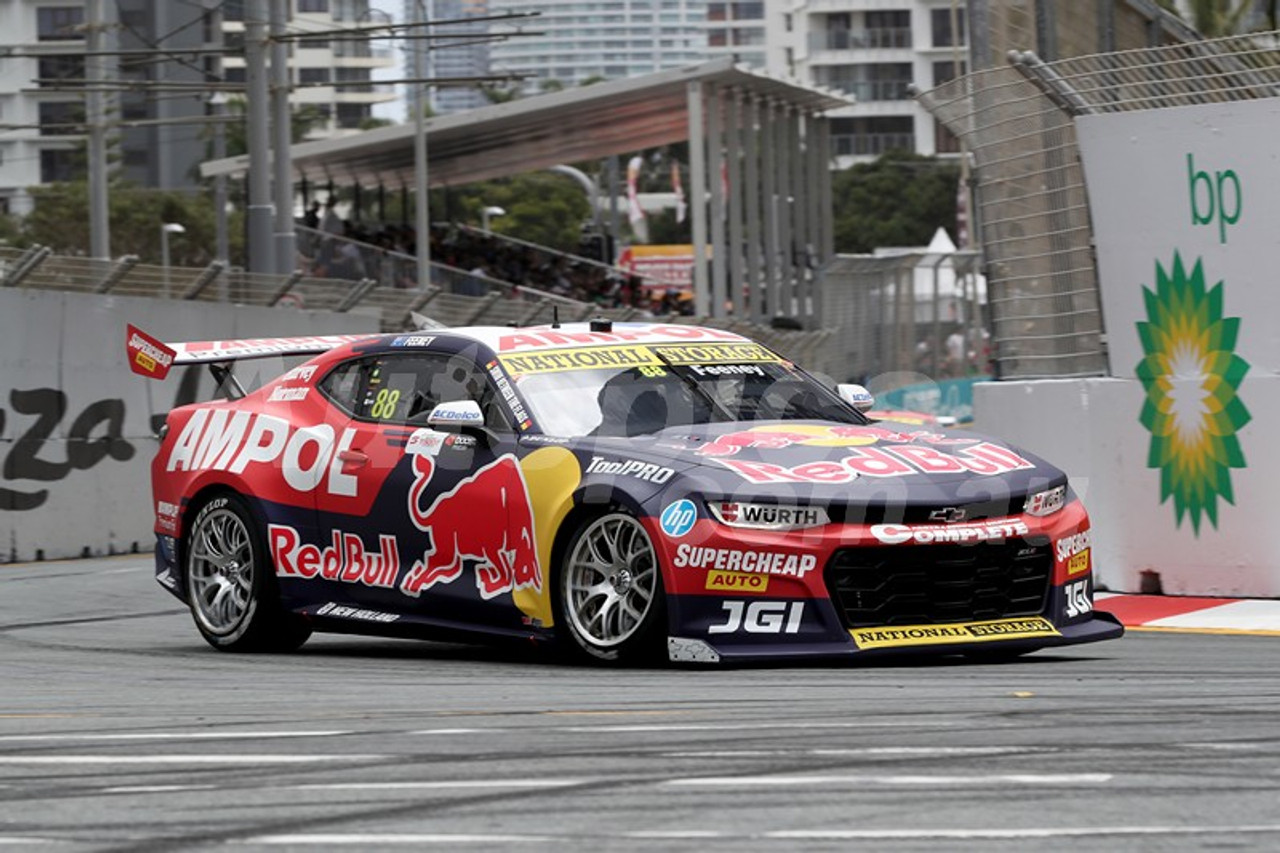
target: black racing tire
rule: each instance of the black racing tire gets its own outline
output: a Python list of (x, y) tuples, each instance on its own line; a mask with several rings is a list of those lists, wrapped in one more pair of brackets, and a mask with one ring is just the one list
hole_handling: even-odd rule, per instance
[(187, 599), (196, 626), (206, 641), (219, 651), (236, 652), (292, 651), (302, 646), (312, 633), (302, 618), (282, 609), (263, 528), (244, 499), (232, 492), (214, 496), (202, 506), (187, 529), (183, 549)]
[(562, 648), (578, 659), (615, 664), (652, 663), (664, 658), (667, 630), (667, 607), (657, 550), (637, 517), (617, 509), (606, 514), (586, 519), (571, 536), (556, 577), (555, 596), (558, 640)]

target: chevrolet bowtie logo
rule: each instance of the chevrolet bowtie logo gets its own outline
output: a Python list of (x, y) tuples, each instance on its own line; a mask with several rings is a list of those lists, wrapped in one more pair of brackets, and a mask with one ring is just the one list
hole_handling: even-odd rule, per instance
[(967, 512), (965, 508), (952, 507), (948, 507), (932, 511), (929, 516), (929, 521), (948, 523), (955, 523), (965, 520), (967, 516)]

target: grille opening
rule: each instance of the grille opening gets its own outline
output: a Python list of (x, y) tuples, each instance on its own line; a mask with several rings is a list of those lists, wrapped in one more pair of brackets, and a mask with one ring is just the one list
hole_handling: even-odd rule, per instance
[(1054, 564), (1049, 544), (1033, 544), (1019, 538), (1002, 542), (845, 548), (835, 551), (823, 574), (832, 600), (848, 628), (955, 623), (1037, 615), (1044, 611)]

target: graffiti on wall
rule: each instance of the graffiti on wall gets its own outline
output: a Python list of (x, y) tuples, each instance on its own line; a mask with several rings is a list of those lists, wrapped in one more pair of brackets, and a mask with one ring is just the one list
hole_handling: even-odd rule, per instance
[[(87, 471), (109, 459), (121, 462), (132, 460), (137, 451), (133, 442), (124, 435), (126, 404), (121, 398), (105, 398), (92, 401), (77, 410), (65, 392), (54, 388), (11, 389), (6, 406), (0, 404), (0, 434), (8, 429), (11, 440), (0, 444), (0, 510), (28, 511), (38, 509), (50, 499), (49, 485), (62, 482), (82, 471)], [(173, 407), (195, 402), (199, 387), (199, 373), (188, 370), (179, 384)], [(165, 418), (164, 413), (151, 417), (152, 432), (158, 431)], [(65, 440), (60, 434), (65, 426)]]

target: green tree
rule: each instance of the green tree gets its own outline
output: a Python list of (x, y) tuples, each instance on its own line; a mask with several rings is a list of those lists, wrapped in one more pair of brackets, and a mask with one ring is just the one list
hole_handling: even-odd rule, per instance
[(958, 166), (938, 159), (905, 152), (889, 152), (873, 162), (858, 164), (832, 175), (835, 249), (840, 253), (865, 253), (879, 247), (927, 245), (938, 227), (946, 227), (954, 236), (955, 230)]
[[(481, 209), (486, 206), (497, 206), (506, 210), (505, 215), (491, 218), (490, 227), (495, 233), (509, 234), (523, 240), (568, 252), (576, 252), (581, 234), (581, 225), (590, 217), (590, 209), (584, 193), (575, 183), (555, 174), (544, 172), (533, 172), (449, 189), (448, 214), (457, 221), (478, 226), (481, 222)], [(443, 194), (432, 193), (432, 210), (445, 210)]]
[[(1248, 29), (1249, 13), (1260, 6), (1255, 0), (1191, 0), (1188, 4), (1189, 22), (1204, 38), (1215, 38), (1240, 34)], [(1260, 11), (1264, 13), (1268, 28), (1276, 27), (1277, 9), (1280, 4), (1273, 0), (1266, 0)], [(1187, 18), (1174, 0), (1160, 0), (1161, 6), (1181, 17)]]
[[(212, 258), (216, 227), (213, 203), (207, 195), (194, 195), (150, 189), (118, 181), (109, 188), (109, 208), (111, 248), (113, 256), (135, 254), (145, 263), (160, 263), (160, 230), (163, 223), (172, 222), (182, 224), (185, 231), (170, 238), (170, 260), (176, 266), (205, 266)], [(88, 184), (82, 181), (42, 185), (31, 188), (34, 210), (22, 220), (12, 244), (22, 246), (38, 243), (49, 247), (57, 254), (83, 254), (89, 245), (89, 222), (84, 212), (88, 209)], [(229, 229), (235, 254), (243, 230), (233, 223)]]

